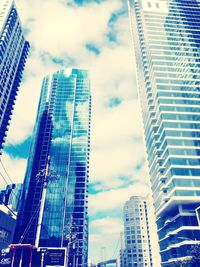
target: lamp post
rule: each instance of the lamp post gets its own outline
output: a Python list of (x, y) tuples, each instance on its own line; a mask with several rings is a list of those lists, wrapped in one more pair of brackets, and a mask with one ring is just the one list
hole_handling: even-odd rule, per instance
[[(65, 235), (65, 237), (68, 241), (67, 246), (67, 265), (65, 266), (68, 266), (69, 262), (70, 251), (70, 247), (71, 245), (75, 245), (79, 240), (77, 238), (77, 231), (78, 227), (71, 222), (70, 225), (67, 226), (68, 232), (69, 233)], [(73, 267), (75, 267), (76, 263), (76, 256), (75, 258), (73, 254)], [(74, 229), (76, 229), (75, 233), (74, 230)]]
[[(74, 240), (74, 241), (69, 242), (67, 246), (67, 265), (65, 266), (68, 266), (69, 260), (70, 250), (70, 246), (75, 244), (79, 241), (78, 240)], [(75, 267), (75, 262), (76, 260), (73, 254), (73, 267)]]
[(35, 243), (35, 247), (38, 248), (39, 244), (40, 235), (41, 231), (42, 221), (44, 210), (45, 201), (46, 197), (47, 187), (49, 182), (54, 180), (58, 180), (60, 176), (61, 175), (56, 175), (55, 171), (54, 170), (49, 168), (50, 157), (48, 155), (47, 165), (46, 163), (46, 168), (37, 174), (36, 177), (38, 180), (38, 182), (41, 177), (42, 179), (42, 197), (40, 202), (39, 215), (38, 222), (37, 226)]

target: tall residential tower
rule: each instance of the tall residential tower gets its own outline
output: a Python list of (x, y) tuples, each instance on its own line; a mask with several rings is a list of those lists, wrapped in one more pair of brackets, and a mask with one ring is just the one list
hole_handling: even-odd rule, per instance
[[(32, 244), (36, 244), (36, 236), (39, 214), (42, 215), (42, 221), (39, 242), (39, 247), (68, 247), (68, 266), (72, 266), (76, 261), (76, 266), (87, 267), (88, 231), (88, 217), (87, 213), (88, 193), (88, 172), (90, 124), (91, 99), (90, 94), (90, 83), (88, 71), (83, 70), (73, 69), (71, 70), (61, 70), (43, 79), (41, 95), (38, 109), (38, 113), (35, 125), (23, 189), (21, 210), (18, 219), (14, 243), (20, 242)], [(43, 189), (44, 179), (47, 175), (49, 181), (46, 190), (46, 194), (44, 206), (44, 212), (41, 214), (40, 203), (43, 193)]]
[(29, 48), (29, 43), (25, 41), (24, 36), (22, 32), (22, 28), (14, 1), (10, 0), (0, 1), (0, 151), (2, 149), (8, 127), (14, 104), (17, 94), (22, 76), (23, 71)]
[(200, 26), (200, 0), (129, 0), (130, 19), (134, 44), (137, 69), (138, 86), (142, 110), (146, 144), (153, 196), (156, 215), (160, 249), (162, 261), (162, 266), (171, 267), (173, 262), (187, 258), (191, 246), (200, 242), (200, 233), (195, 210), (200, 204), (200, 128), (199, 124), (200, 118)]
[(125, 252), (121, 251), (121, 259), (122, 259), (120, 267), (152, 267), (152, 259), (150, 239), (149, 223), (148, 204), (146, 197), (137, 196), (133, 196), (125, 203), (123, 212), (124, 214), (124, 235), (125, 247), (124, 251)]

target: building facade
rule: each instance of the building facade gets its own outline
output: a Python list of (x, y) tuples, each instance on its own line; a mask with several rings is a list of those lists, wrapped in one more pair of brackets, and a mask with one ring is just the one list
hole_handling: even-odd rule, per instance
[(8, 129), (10, 117), (11, 117), (13, 108), (18, 91), (22, 76), (23, 71), (29, 48), (29, 43), (25, 39), (22, 31), (22, 27), (19, 18), (15, 4), (12, 0), (8, 0), (4, 1), (1, 1), (0, 6), (0, 152), (2, 148), (5, 141), (6, 133)]
[(15, 218), (10, 214), (8, 213), (6, 209), (2, 209), (5, 208), (0, 206), (0, 250), (3, 249), (7, 248), (7, 246), (11, 243), (12, 243), (14, 233), (16, 222), (16, 218)]
[(121, 255), (122, 261), (120, 262), (127, 265), (122, 265), (122, 267), (152, 267), (152, 259), (150, 239), (149, 225), (148, 204), (146, 197), (137, 196), (133, 196), (125, 203), (123, 211), (124, 221), (124, 237), (125, 249)]
[[(21, 207), (15, 234), (15, 242), (18, 243), (20, 239), (24, 243), (35, 244), (38, 220), (41, 211), (40, 201), (43, 195), (44, 177), (48, 177), (48, 184), (46, 190), (46, 194), (39, 241), (39, 247), (67, 247), (69, 253), (68, 262), (68, 266), (76, 266), (87, 266), (88, 244), (88, 217), (87, 213), (88, 199), (88, 183), (90, 120), (91, 103), (90, 90), (90, 81), (88, 72), (84, 70), (74, 69), (69, 70), (61, 70), (43, 79), (43, 81), (37, 117), (34, 130), (33, 135), (23, 189), (21, 203), (24, 203)], [(45, 169), (46, 174), (43, 175)]]
[(126, 260), (127, 262), (126, 255), (126, 250), (123, 248), (121, 248), (119, 252), (119, 256), (118, 265), (121, 267), (126, 267), (127, 265)]
[(129, 0), (130, 18), (136, 58), (138, 86), (142, 110), (147, 153), (155, 211), (156, 215), (162, 266), (172, 266), (172, 262), (182, 260), (188, 257), (191, 246), (200, 242), (200, 235), (198, 223), (195, 211), (200, 205), (200, 130), (199, 126), (200, 112), (199, 104), (200, 80), (200, 25), (200, 0), (194, 0), (151, 0)]
[(11, 184), (7, 185), (5, 190), (1, 190), (0, 193), (0, 204), (3, 203), (7, 206), (9, 206), (10, 209), (15, 212), (18, 212), (20, 203), (20, 199), (22, 187), (22, 184)]

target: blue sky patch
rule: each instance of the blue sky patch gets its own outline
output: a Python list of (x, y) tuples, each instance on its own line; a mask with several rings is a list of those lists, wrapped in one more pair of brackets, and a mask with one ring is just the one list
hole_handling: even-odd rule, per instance
[(11, 145), (13, 144), (6, 144), (5, 149), (4, 147), (4, 151), (12, 157), (17, 158), (23, 158), (27, 159), (29, 153), (29, 149), (31, 140), (31, 137), (28, 137), (25, 141), (19, 144)]
[(90, 195), (94, 195), (101, 192), (103, 191), (101, 189), (96, 189), (96, 186), (98, 188), (98, 185), (102, 184), (99, 182), (96, 183), (90, 183), (89, 186), (88, 191)]
[(76, 62), (74, 58), (67, 55), (68, 54), (64, 55), (63, 54), (63, 58), (55, 57), (50, 54), (50, 53), (42, 51), (40, 54), (40, 57), (41, 61), (45, 63), (46, 64), (50, 61), (51, 61), (57, 65), (61, 67), (66, 67), (64, 68), (75, 66), (76, 64)]
[(101, 3), (105, 1), (103, 0), (74, 0), (75, 3), (79, 5), (84, 5), (92, 3)]
[(110, 99), (109, 98), (108, 105), (107, 106), (111, 108), (119, 106), (122, 102), (122, 99), (118, 97), (114, 97)]
[(89, 49), (89, 51), (94, 53), (95, 55), (99, 55), (101, 53), (99, 48), (95, 45), (92, 43), (87, 43), (85, 46), (88, 51)]
[(111, 31), (106, 35), (108, 39), (110, 42), (117, 43), (117, 36), (116, 31), (115, 33), (113, 29), (112, 31)]
[(145, 164), (145, 160), (143, 160), (143, 161), (139, 163), (135, 166), (135, 170), (138, 171), (140, 171)]

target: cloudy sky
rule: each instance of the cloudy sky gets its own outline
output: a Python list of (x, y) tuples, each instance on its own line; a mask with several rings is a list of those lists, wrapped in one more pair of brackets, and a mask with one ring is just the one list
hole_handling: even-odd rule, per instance
[(92, 117), (91, 140), (90, 185), (89, 211), (90, 217), (90, 258), (97, 262), (101, 257), (101, 248), (105, 246), (107, 259), (116, 256), (116, 248), (119, 244), (119, 236), (122, 229), (122, 206), (131, 195), (138, 194), (146, 194), (148, 190), (148, 180), (144, 152), (140, 111), (137, 96), (134, 62), (129, 25), (126, 0), (16, 0), (17, 5), (26, 36), (31, 44), (31, 50), (24, 74), (24, 79), (17, 100), (4, 154), (2, 160), (11, 177), (15, 181), (22, 182), (24, 177), (27, 156), (38, 103), (42, 79), (45, 76), (59, 69), (70, 67), (78, 67), (90, 70), (92, 89)]

